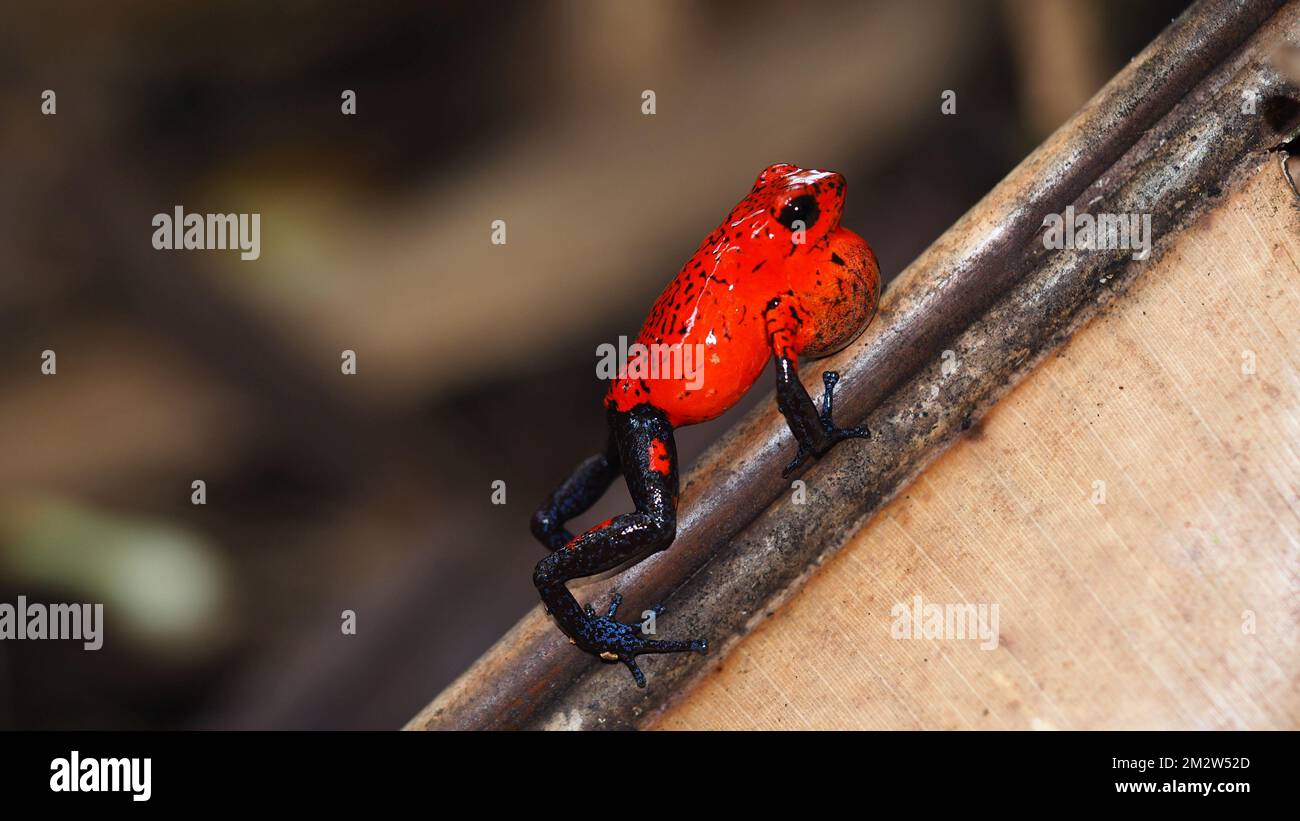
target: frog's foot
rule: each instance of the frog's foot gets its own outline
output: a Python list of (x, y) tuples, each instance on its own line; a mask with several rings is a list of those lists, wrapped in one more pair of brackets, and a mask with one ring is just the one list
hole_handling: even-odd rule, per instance
[(823, 375), (824, 390), (822, 408), (820, 416), (823, 426), (831, 440), (831, 445), (849, 438), (869, 438), (870, 432), (865, 425), (848, 428), (839, 428), (835, 426), (832, 419), (833, 405), (833, 391), (840, 378), (839, 373), (832, 371), (825, 371)]
[[(627, 666), (639, 687), (646, 687), (645, 676), (634, 661), (637, 655), (682, 652), (707, 653), (707, 640), (657, 640), (644, 638), (641, 623), (627, 624), (614, 620), (622, 600), (621, 595), (617, 594), (611, 600), (606, 616), (597, 616), (589, 604), (586, 609), (588, 618), (577, 631), (574, 642), (607, 663), (621, 662)], [(663, 611), (662, 605), (652, 609), (657, 615)]]
[(866, 426), (859, 426), (848, 428), (838, 428), (833, 421), (833, 390), (840, 378), (838, 372), (826, 371), (823, 375), (824, 391), (821, 411), (819, 415), (823, 433), (815, 444), (799, 443), (799, 449), (795, 458), (782, 472), (783, 478), (788, 478), (811, 456), (821, 457), (836, 444), (849, 438), (869, 438), (870, 432)]

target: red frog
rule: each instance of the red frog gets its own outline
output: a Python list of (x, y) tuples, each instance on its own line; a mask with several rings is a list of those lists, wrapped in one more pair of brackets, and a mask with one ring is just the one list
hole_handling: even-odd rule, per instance
[[(574, 645), (610, 663), (623, 662), (641, 688), (646, 681), (634, 658), (642, 654), (708, 650), (705, 640), (673, 641), (647, 638), (640, 624), (616, 621), (621, 596), (615, 595), (605, 615), (580, 606), (564, 583), (602, 573), (668, 548), (675, 539), (679, 480), (673, 429), (713, 419), (734, 405), (758, 378), (770, 358), (775, 364), (777, 403), (798, 445), (798, 455), (782, 474), (789, 477), (809, 456), (821, 456), (839, 441), (870, 435), (865, 427), (839, 428), (832, 422), (833, 390), (839, 374), (825, 371), (823, 403), (819, 412), (797, 375), (799, 357), (818, 358), (842, 349), (862, 332), (874, 316), (879, 294), (879, 269), (870, 247), (861, 237), (840, 225), (847, 184), (840, 174), (777, 163), (762, 171), (750, 192), (705, 240), (658, 298), (606, 397), (610, 433), (606, 449), (582, 462), (532, 517), (532, 532), (552, 552), (537, 565), (533, 580), (548, 610)], [(564, 523), (590, 508), (621, 472), (637, 509), (607, 521), (574, 538)]]

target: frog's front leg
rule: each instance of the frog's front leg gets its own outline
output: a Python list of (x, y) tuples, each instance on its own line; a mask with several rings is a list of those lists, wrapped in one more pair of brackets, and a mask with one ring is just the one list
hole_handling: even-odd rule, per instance
[(833, 421), (833, 390), (840, 376), (836, 371), (823, 372), (824, 394), (820, 413), (802, 383), (797, 372), (797, 356), (792, 345), (799, 329), (800, 316), (792, 300), (788, 302), (775, 298), (768, 303), (765, 313), (766, 328), (775, 363), (777, 404), (798, 444), (798, 452), (795, 458), (782, 472), (783, 478), (792, 475), (809, 456), (822, 457), (834, 444), (849, 438), (867, 438), (870, 434), (866, 427), (838, 428)]
[(672, 428), (662, 411), (644, 403), (624, 412), (611, 412), (610, 417), (619, 459), (636, 509), (599, 525), (558, 548), (538, 564), (532, 578), (547, 609), (575, 645), (609, 663), (623, 662), (642, 688), (646, 681), (634, 658), (648, 653), (706, 652), (706, 641), (668, 641), (646, 638), (639, 623), (624, 623), (615, 619), (620, 598), (616, 596), (605, 615), (599, 617), (591, 607), (582, 608), (565, 585), (568, 581), (604, 573), (670, 547), (675, 537), (679, 480)]

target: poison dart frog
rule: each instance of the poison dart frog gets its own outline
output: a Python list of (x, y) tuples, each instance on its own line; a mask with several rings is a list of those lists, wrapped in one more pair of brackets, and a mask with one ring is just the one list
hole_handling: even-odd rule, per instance
[[(844, 348), (863, 331), (875, 314), (879, 293), (879, 268), (867, 242), (840, 223), (847, 188), (841, 174), (776, 163), (761, 172), (750, 192), (706, 239), (659, 296), (605, 398), (610, 433), (604, 451), (581, 462), (531, 518), (531, 531), (552, 552), (536, 566), (533, 580), (548, 611), (573, 644), (609, 663), (625, 663), (640, 688), (647, 682), (635, 659), (642, 654), (707, 651), (706, 640), (659, 640), (646, 637), (640, 624), (615, 620), (622, 596), (615, 594), (604, 616), (581, 606), (566, 587), (568, 581), (606, 572), (669, 548), (676, 536), (679, 475), (673, 429), (714, 419), (736, 403), (772, 360), (775, 366), (777, 404), (798, 446), (797, 455), (783, 473), (788, 477), (810, 456), (820, 457), (841, 440), (869, 436), (866, 427), (839, 428), (832, 421), (833, 393), (839, 374), (823, 373), (824, 395), (819, 412), (796, 373), (800, 358), (819, 358)], [(564, 528), (566, 522), (590, 508), (621, 473), (635, 504), (635, 511), (612, 518), (575, 537)], [(647, 368), (642, 352), (667, 352), (664, 362), (689, 363), (694, 367)]]

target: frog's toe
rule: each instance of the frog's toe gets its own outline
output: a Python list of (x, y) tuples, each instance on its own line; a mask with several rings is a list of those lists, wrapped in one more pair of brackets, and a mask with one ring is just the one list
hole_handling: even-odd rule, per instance
[(639, 688), (644, 688), (647, 686), (646, 679), (633, 657), (622, 658), (623, 663), (627, 666)]
[(843, 429), (839, 429), (838, 433), (843, 438), (870, 438), (870, 432), (866, 425)]
[(708, 653), (708, 642), (704, 639), (695, 639), (693, 640), (648, 640), (639, 652), (645, 654), (657, 654), (681, 652), (694, 652), (702, 654)]
[(796, 456), (782, 471), (782, 478), (788, 478), (795, 473), (798, 469), (812, 454), (812, 452), (801, 447)]
[(607, 619), (614, 619), (621, 604), (623, 599), (622, 595), (620, 593), (616, 593), (611, 597), (606, 616)]

